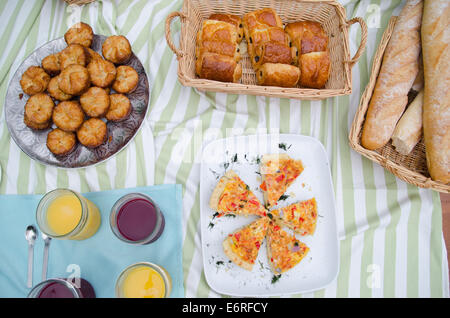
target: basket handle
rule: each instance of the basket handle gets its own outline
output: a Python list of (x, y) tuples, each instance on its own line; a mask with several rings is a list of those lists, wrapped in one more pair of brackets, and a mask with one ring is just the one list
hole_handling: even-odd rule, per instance
[(172, 20), (176, 17), (180, 17), (181, 22), (183, 22), (187, 18), (185, 14), (184, 14), (180, 12), (176, 11), (169, 14), (166, 19), (165, 28), (165, 35), (167, 43), (171, 50), (176, 54), (177, 58), (178, 59), (183, 58), (184, 54), (181, 50), (177, 49), (172, 40), (170, 27), (171, 23)]
[(351, 60), (345, 62), (348, 63), (351, 69), (356, 62), (357, 64), (357, 62), (363, 53), (365, 49), (367, 41), (368, 33), (367, 25), (364, 20), (360, 17), (356, 17), (346, 22), (348, 23), (347, 24), (347, 28), (356, 23), (359, 23), (361, 28), (361, 41), (357, 51)]

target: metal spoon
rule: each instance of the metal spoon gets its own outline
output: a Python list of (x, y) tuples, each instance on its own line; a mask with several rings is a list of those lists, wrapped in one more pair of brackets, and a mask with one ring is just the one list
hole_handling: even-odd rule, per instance
[(31, 288), (33, 284), (32, 273), (33, 275), (33, 264), (34, 248), (34, 244), (37, 237), (37, 230), (34, 225), (29, 225), (26, 230), (25, 235), (26, 240), (28, 241), (28, 273), (27, 288)]
[(41, 232), (41, 235), (43, 239), (45, 244), (44, 249), (44, 258), (42, 272), (42, 279), (43, 281), (46, 280), (48, 263), (49, 246), (51, 241), (51, 237), (47, 236), (45, 233)]

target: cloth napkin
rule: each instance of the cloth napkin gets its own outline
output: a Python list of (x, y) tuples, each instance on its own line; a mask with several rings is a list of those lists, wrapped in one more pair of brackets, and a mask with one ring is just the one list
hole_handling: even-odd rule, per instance
[[(53, 239), (50, 245), (47, 278), (69, 278), (79, 274), (83, 278), (90, 282), (94, 288), (97, 296), (104, 298), (115, 297), (115, 283), (122, 270), (134, 263), (143, 261), (157, 264), (165, 268), (169, 273), (172, 279), (173, 287), (170, 297), (184, 297), (182, 257), (182, 230), (181, 226), (182, 214), (182, 185), (174, 184), (85, 193), (81, 194), (97, 205), (101, 213), (102, 220), (98, 232), (92, 237), (82, 241), (61, 240)], [(27, 296), (30, 290), (26, 285), (27, 279), (28, 244), (25, 238), (25, 230), (28, 225), (33, 224), (37, 225), (35, 214), (37, 206), (43, 195), (0, 195), (0, 297), (17, 298)], [(109, 219), (110, 210), (116, 201), (122, 196), (132, 192), (138, 192), (150, 196), (160, 208), (165, 218), (165, 228), (163, 233), (156, 242), (146, 245), (133, 245), (121, 241), (115, 236), (110, 228)], [(34, 251), (33, 286), (41, 282), (44, 242), (39, 232)]]

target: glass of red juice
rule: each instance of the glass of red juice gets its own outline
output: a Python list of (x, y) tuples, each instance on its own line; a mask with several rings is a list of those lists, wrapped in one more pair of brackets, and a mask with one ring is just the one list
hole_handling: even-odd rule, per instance
[(120, 198), (114, 205), (111, 210), (110, 217), (110, 225), (113, 232), (119, 239), (125, 242), (133, 244), (148, 244), (157, 240), (163, 232), (165, 224), (164, 216), (158, 207), (150, 197), (140, 193), (130, 193)]
[(91, 284), (86, 280), (81, 277), (77, 283), (71, 282), (73, 281), (67, 279), (53, 278), (44, 281), (40, 283), (33, 288), (28, 295), (28, 298), (96, 298), (95, 292)]

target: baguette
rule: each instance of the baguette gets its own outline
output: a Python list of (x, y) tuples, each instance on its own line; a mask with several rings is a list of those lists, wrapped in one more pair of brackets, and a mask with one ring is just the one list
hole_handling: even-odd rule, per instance
[(394, 28), (392, 36), (386, 48), (381, 68), (368, 109), (365, 123), (362, 132), (361, 142), (363, 147), (370, 150), (378, 149), (386, 144), (391, 138), (397, 122), (401, 116), (407, 104), (408, 98), (407, 96), (419, 71), (420, 39), (420, 27), (422, 18), (423, 0), (408, 0), (401, 12)]
[(424, 139), (426, 151), (426, 156), (428, 168), (432, 180), (438, 181), (447, 184), (450, 182), (450, 169), (449, 165), (450, 143), (450, 57), (449, 49), (450, 39), (450, 1), (446, 0), (430, 0), (425, 2), (422, 29), (422, 40), (425, 84), (424, 89), (424, 102), (423, 117)]
[(396, 150), (401, 154), (406, 155), (410, 153), (415, 146), (419, 141), (422, 135), (422, 120), (423, 98), (423, 89), (415, 98), (413, 102), (409, 105), (407, 109), (402, 116), (397, 125), (394, 131), (392, 138), (392, 143)]

